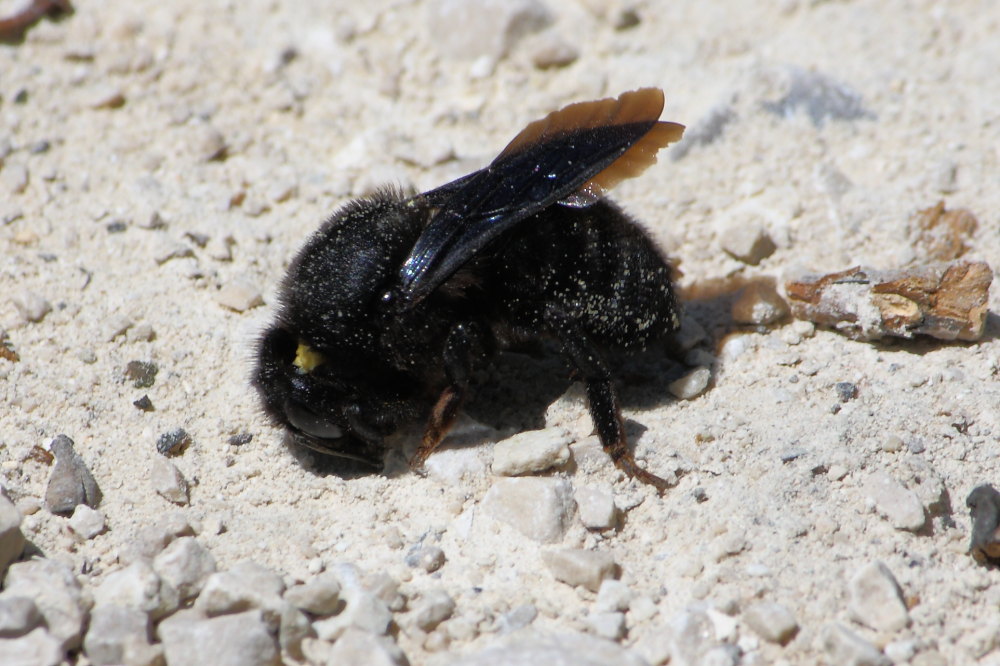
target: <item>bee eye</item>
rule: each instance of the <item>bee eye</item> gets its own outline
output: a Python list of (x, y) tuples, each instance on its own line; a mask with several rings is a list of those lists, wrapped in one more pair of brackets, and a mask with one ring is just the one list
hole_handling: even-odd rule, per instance
[(319, 415), (294, 400), (287, 400), (284, 406), (284, 412), (290, 424), (301, 432), (320, 439), (339, 439), (344, 435), (341, 427)]

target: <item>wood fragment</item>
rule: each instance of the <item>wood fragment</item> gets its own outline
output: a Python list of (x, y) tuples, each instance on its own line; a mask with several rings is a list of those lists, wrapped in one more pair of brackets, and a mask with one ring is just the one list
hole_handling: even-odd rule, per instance
[(822, 276), (807, 276), (786, 282), (784, 286), (794, 317), (833, 328), (854, 339), (874, 340), (889, 336), (911, 338), (916, 335), (925, 335), (944, 340), (976, 341), (983, 335), (988, 309), (988, 295), (993, 273), (985, 262), (961, 260), (948, 263), (936, 263), (891, 270), (880, 270), (858, 267)]
[(939, 201), (936, 205), (918, 212), (913, 219), (916, 233), (915, 245), (929, 261), (953, 261), (964, 255), (968, 250), (968, 242), (978, 227), (978, 221), (971, 211), (964, 209), (947, 210), (943, 201)]
[(0, 19), (0, 43), (20, 43), (24, 38), (25, 34), (29, 28), (46, 16), (53, 18), (72, 13), (73, 9), (69, 0), (33, 0), (27, 7), (5, 18)]

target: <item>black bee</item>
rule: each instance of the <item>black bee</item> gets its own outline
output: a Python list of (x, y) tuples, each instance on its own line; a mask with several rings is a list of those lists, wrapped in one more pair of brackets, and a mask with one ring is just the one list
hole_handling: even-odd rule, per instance
[(418, 470), (452, 426), (475, 368), (513, 345), (543, 339), (556, 340), (587, 392), (590, 412), (604, 448), (623, 472), (662, 490), (668, 483), (638, 466), (627, 444), (616, 390), (603, 356), (608, 349), (637, 349), (678, 329), (679, 313), (669, 266), (645, 232), (613, 203), (601, 197), (610, 187), (655, 163), (657, 150), (681, 138), (684, 126), (658, 120), (663, 107), (663, 92), (650, 88), (623, 93), (619, 98), (572, 104), (527, 126), (489, 166), (431, 191), (410, 197), (391, 188), (347, 204), (322, 225), (294, 259), (282, 284), (277, 318), (260, 339), (254, 381), (269, 417), (289, 429), (297, 443), (324, 453), (358, 460), (381, 469), (384, 437), (406, 422), (427, 418), (425, 433), (410, 465)]

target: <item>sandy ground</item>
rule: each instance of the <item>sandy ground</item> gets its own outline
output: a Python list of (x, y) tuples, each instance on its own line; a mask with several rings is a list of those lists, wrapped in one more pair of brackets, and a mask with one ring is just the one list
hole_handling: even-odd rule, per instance
[[(485, 617), (534, 603), (542, 631), (584, 630), (595, 594), (555, 581), (540, 553), (559, 545), (611, 551), (629, 588), (655, 602), (656, 612), (630, 624), (625, 646), (655, 632), (692, 603), (736, 609), (764, 599), (791, 609), (800, 629), (785, 647), (759, 639), (741, 620), (736, 638), (746, 663), (814, 663), (823, 657), (822, 627), (836, 619), (879, 647), (907, 642), (929, 663), (998, 663), (998, 572), (977, 566), (966, 553), (970, 530), (964, 500), (975, 484), (1000, 481), (1000, 320), (992, 314), (983, 340), (968, 345), (928, 340), (863, 343), (823, 330), (802, 337), (790, 326), (733, 332), (725, 298), (695, 302), (687, 310), (712, 336), (702, 347), (716, 356), (710, 389), (691, 401), (674, 400), (650, 370), (623, 390), (638, 456), (654, 471), (686, 470), (677, 487), (662, 497), (599, 462), (561, 471), (575, 484), (610, 488), (625, 517), (617, 529), (592, 533), (576, 523), (556, 546), (540, 544), (476, 510), (492, 483), (489, 439), (440, 453), (439, 473), (421, 479), (390, 458), (389, 474), (346, 478), (318, 472), (311, 456), (294, 454), (264, 418), (248, 381), (255, 337), (270, 319), (277, 285), (297, 247), (334, 207), (387, 181), (427, 189), (485, 164), (523, 125), (566, 103), (653, 85), (666, 91), (664, 118), (689, 125), (688, 139), (613, 196), (645, 225), (683, 272), (680, 285), (691, 293), (712, 281), (870, 266), (892, 269), (918, 259), (912, 214), (939, 201), (972, 211), (980, 223), (966, 255), (1000, 267), (1000, 6), (989, 1), (701, 2), (549, 2), (550, 26), (511, 43), (505, 56), (477, 27), (430, 21), (427, 2), (139, 2), (80, 0), (73, 16), (33, 28), (23, 45), (0, 45), (0, 321), (21, 361), (0, 361), (0, 480), (12, 499), (43, 498), (50, 468), (29, 454), (61, 432), (70, 435), (103, 490), (108, 532), (82, 542), (45, 509), (27, 517), (22, 529), (46, 556), (68, 562), (88, 586), (119, 567), (119, 556), (141, 528), (174, 509), (205, 527), (199, 536), (223, 569), (249, 558), (300, 581), (339, 561), (394, 576), (407, 594), (443, 587), (457, 602), (456, 617)], [(545, 409), (566, 387), (559, 363), (512, 358), (489, 377), (468, 411), (506, 434), (528, 427), (563, 424), (581, 441), (591, 430), (577, 393)], [(909, 627), (874, 632), (850, 618), (848, 580), (875, 559), (893, 571), (909, 607)], [(923, 531), (896, 530), (867, 497), (862, 484), (877, 471), (911, 484), (913, 471), (944, 486)], [(190, 505), (179, 509), (155, 493), (148, 478), (160, 434), (182, 426), (194, 442), (175, 463), (192, 485)], [(757, 266), (747, 266), (719, 249), (728, 224), (751, 216), (765, 226), (778, 248)], [(499, 640), (488, 630), (444, 645), (403, 630), (397, 640), (412, 663), (441, 663)], [(408, 568), (403, 558), (417, 544), (438, 544), (448, 560), (434, 575)], [(158, 364), (155, 385), (139, 390), (122, 375), (133, 359)], [(238, 313), (219, 302), (257, 292), (265, 304)], [(569, 65), (544, 68), (535, 63), (568, 46), (578, 53)], [(41, 298), (52, 307), (39, 321), (28, 321), (23, 305)], [(803, 80), (820, 101), (781, 102)], [(836, 383), (855, 383), (858, 397), (841, 403)], [(628, 7), (639, 24), (615, 27)], [(240, 432), (254, 435), (247, 445), (228, 444)], [(147, 393), (156, 411), (132, 406)], [(480, 49), (487, 57), (455, 55), (462, 48)], [(994, 288), (989, 307), (1000, 312), (1000, 290)]]

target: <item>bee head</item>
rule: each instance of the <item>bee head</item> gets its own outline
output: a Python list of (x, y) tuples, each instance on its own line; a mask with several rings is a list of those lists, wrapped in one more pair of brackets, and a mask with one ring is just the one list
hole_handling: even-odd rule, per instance
[(265, 332), (258, 345), (258, 360), (253, 379), (267, 413), (275, 421), (288, 429), (296, 443), (325, 454), (356, 460), (378, 469), (382, 468), (383, 437), (395, 428), (394, 420), (386, 417), (392, 412), (386, 400), (379, 397), (379, 392), (354, 381), (356, 370), (351, 364), (331, 359), (316, 350), (279, 324)]

